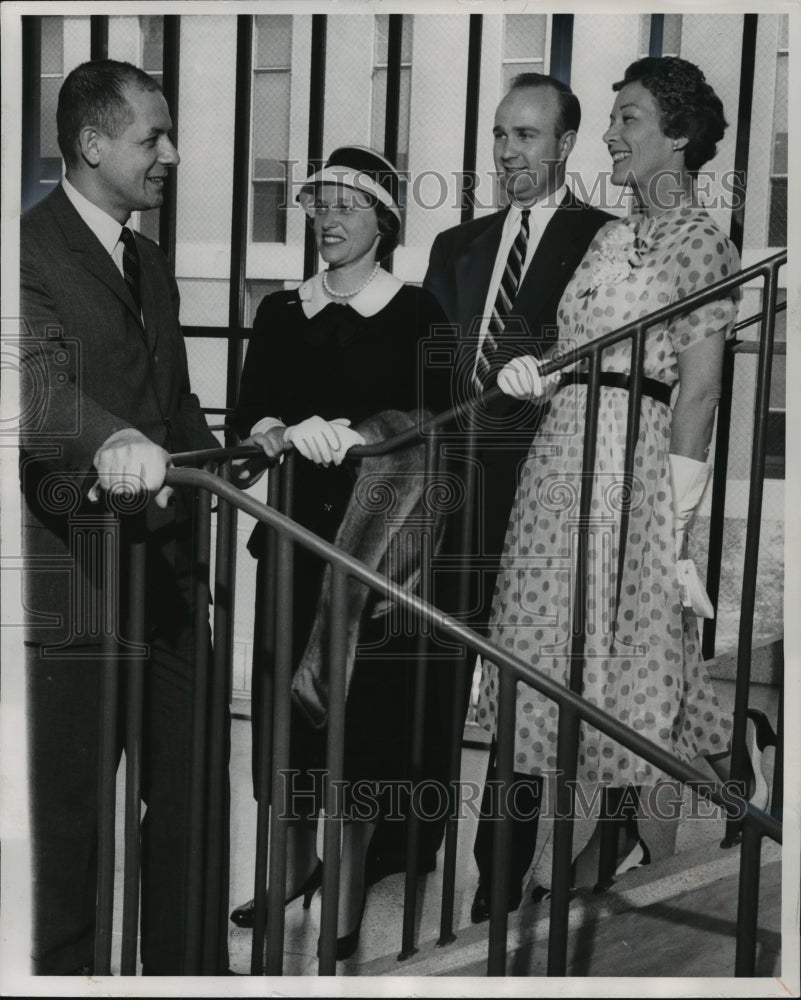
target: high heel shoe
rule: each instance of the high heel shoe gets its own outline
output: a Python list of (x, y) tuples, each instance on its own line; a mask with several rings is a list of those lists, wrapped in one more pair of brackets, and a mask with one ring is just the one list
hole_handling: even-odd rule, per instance
[(752, 725), (752, 736), (747, 746), (748, 760), (750, 770), (748, 786), (749, 790), (749, 802), (757, 808), (764, 811), (769, 807), (770, 797), (770, 790), (762, 766), (764, 749), (769, 746), (777, 747), (777, 738), (768, 719), (762, 711), (749, 708), (746, 713), (747, 719)]
[[(285, 901), (286, 906), (302, 895), (303, 899), (303, 909), (308, 910), (315, 892), (321, 885), (323, 865), (319, 858), (315, 867), (309, 876), (297, 892)], [(241, 928), (252, 928), (254, 924), (255, 902), (252, 898), (250, 901), (235, 908), (230, 915), (231, 921)]]
[(337, 961), (342, 961), (351, 957), (355, 952), (359, 941), (360, 931), (366, 906), (367, 888), (365, 884), (358, 920), (355, 928), (347, 934), (337, 939), (337, 948), (336, 955)]

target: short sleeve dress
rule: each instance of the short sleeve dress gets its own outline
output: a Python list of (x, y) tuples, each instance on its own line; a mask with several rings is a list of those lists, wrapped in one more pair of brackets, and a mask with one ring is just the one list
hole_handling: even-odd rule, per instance
[[(672, 411), (668, 405), (643, 394), (639, 438), (635, 454), (635, 488), (628, 530), (616, 637), (612, 634), (618, 560), (619, 499), (624, 460), (628, 394), (625, 389), (601, 387), (588, 562), (589, 576), (584, 697), (684, 761), (727, 750), (729, 726), (701, 661), (697, 619), (682, 609), (677, 575), (668, 459)], [(510, 520), (495, 594), (490, 633), (492, 641), (562, 683), (569, 684), (570, 624), (587, 385), (567, 384), (553, 398), (525, 463)], [(641, 215), (613, 221), (601, 229), (563, 295), (558, 314), (561, 344), (578, 347), (739, 270), (738, 252), (701, 208), (682, 206), (650, 220)], [(707, 336), (731, 333), (736, 313), (737, 291), (650, 330), (646, 339), (644, 375), (672, 386), (678, 382), (678, 355)], [(517, 687), (514, 771), (541, 774), (556, 769), (558, 706), (522, 682)], [(581, 724), (578, 780), (595, 784), (651, 786), (665, 777), (659, 770), (591, 727)], [(497, 667), (485, 661), (480, 691), (479, 722), (494, 731), (497, 711)], [(629, 372), (629, 340), (603, 352), (602, 371)]]

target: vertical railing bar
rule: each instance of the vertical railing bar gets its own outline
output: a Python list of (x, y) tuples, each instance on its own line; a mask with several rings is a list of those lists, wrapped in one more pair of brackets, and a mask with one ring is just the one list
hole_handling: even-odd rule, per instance
[[(731, 778), (736, 781), (744, 781), (747, 770), (746, 726), (750, 684), (753, 632), (764, 482), (765, 458), (775, 320), (775, 312), (778, 284), (778, 267), (770, 267), (762, 305), (762, 336), (760, 347), (756, 386), (749, 496), (741, 596), (733, 727), (731, 739)], [(726, 825), (726, 843), (731, 843), (740, 827), (739, 820), (729, 818)]]
[(664, 18), (664, 14), (650, 14), (649, 37), (649, 57), (661, 58), (663, 49)]
[[(387, 72), (384, 127), (384, 155), (393, 165), (397, 166), (399, 145), (400, 99), (403, 20), (403, 14), (390, 14), (388, 18), (387, 61)], [(382, 267), (388, 271), (392, 271), (394, 254), (390, 253), (382, 261)], [(405, 214), (405, 207), (401, 205), (401, 211)]]
[(461, 207), (461, 222), (472, 220), (475, 210), (475, 185), (477, 178), (476, 170), (481, 48), (483, 24), (483, 14), (469, 14), (469, 28), (465, 116), (465, 131), (462, 174)]
[(21, 18), (22, 38), (22, 106), (21, 110), (22, 140), (22, 202), (21, 207), (23, 212), (34, 205), (38, 199), (40, 182), (41, 136), (41, 16), (27, 15)]
[[(406, 864), (401, 951), (398, 959), (406, 959), (415, 953), (414, 934), (417, 897), (417, 877), (420, 841), (420, 819), (414, 807), (416, 789), (421, 779), (423, 766), (426, 690), (428, 670), (427, 656), (429, 637), (424, 623), (420, 623), (417, 641), (417, 659), (414, 691), (411, 758), (411, 786), (412, 792), (409, 803), (409, 812), (406, 823)], [(424, 489), (433, 482), (437, 471), (438, 433), (433, 430), (425, 440)], [(420, 597), (428, 602), (432, 586), (429, 574), (423, 571), (420, 576)]]
[(384, 155), (392, 164), (397, 164), (399, 142), (400, 96), (403, 18), (403, 14), (388, 14), (387, 75), (384, 132)]
[[(255, 610), (257, 614), (262, 613), (265, 622), (262, 636), (261, 673), (260, 737), (258, 775), (256, 852), (254, 894), (254, 922), (251, 952), (251, 975), (261, 975), (263, 970), (266, 922), (268, 843), (272, 766), (272, 740), (273, 734), (272, 713), (274, 686), (276, 635), (276, 596), (278, 592), (277, 569), (277, 536), (275, 530), (265, 525), (265, 548), (263, 556), (264, 567), (258, 571), (264, 573), (261, 596), (263, 605)], [(268, 503), (274, 510), (279, 510), (281, 493), (281, 466), (277, 464), (268, 471)]]
[(570, 658), (570, 689), (581, 695), (583, 684), (583, 667), (586, 632), (586, 609), (588, 561), (588, 537), (593, 488), (600, 393), (601, 353), (596, 348), (590, 358), (586, 398), (585, 423), (579, 508), (578, 541), (576, 556), (574, 591), (575, 596), (572, 623), (573, 631)]
[(509, 817), (509, 791), (513, 778), (517, 678), (507, 669), (499, 667), (498, 715), (496, 731), (497, 750), (495, 772), (497, 783), (497, 809), (492, 811), (494, 826), (492, 845), (490, 907), (487, 976), (506, 976), (510, 855), (511, 847), (511, 823)]
[(207, 700), (209, 657), (208, 625), (211, 513), (211, 494), (206, 490), (199, 490), (197, 498), (197, 526), (195, 540), (195, 572), (194, 637), (193, 708), (189, 810), (187, 837), (188, 868), (186, 899), (186, 921), (184, 970), (186, 974), (198, 974), (201, 968), (203, 879), (204, 873), (204, 830), (206, 819), (205, 770), (207, 739)]
[(734, 156), (734, 168), (732, 174), (732, 210), (729, 235), (739, 254), (742, 255), (743, 245), (752, 117), (758, 19), (758, 13), (745, 13), (743, 17), (743, 30), (739, 79), (740, 83)]
[[(292, 675), (292, 663), (294, 542), (281, 534), (277, 541), (277, 568), (276, 623), (280, 622), (276, 637), (276, 662), (273, 692), (273, 734), (269, 858), (269, 889), (267, 899), (267, 926), (264, 967), (267, 975), (282, 975), (286, 884), (287, 822), (286, 782), (277, 779), (289, 769), (290, 723), (290, 687)], [(293, 457), (290, 452), (285, 460), (282, 504), (287, 516), (291, 516), (293, 485)]]
[[(233, 408), (237, 397), (243, 350), (241, 331), (244, 325), (245, 306), (249, 192), (250, 128), (252, 74), (253, 15), (239, 14), (237, 19), (236, 76), (234, 122), (233, 177), (231, 211), (231, 252), (230, 257), (228, 322), (230, 334), (228, 344), (226, 386), (226, 407)], [(233, 431), (227, 429), (225, 433), (226, 445), (233, 446), (236, 440)]]
[[(138, 918), (139, 914), (139, 881), (141, 865), (141, 839), (140, 830), (141, 808), (142, 742), (144, 659), (138, 658), (127, 663), (126, 737), (125, 830), (123, 909), (120, 975), (136, 975)], [(126, 526), (130, 532), (130, 582), (127, 630), (131, 643), (144, 647), (145, 625), (146, 547), (144, 532), (143, 513), (131, 518)]]
[[(178, 145), (180, 103), (179, 98), (180, 64), (180, 15), (163, 15), (162, 89), (170, 111), (173, 124), (172, 141)], [(159, 214), (159, 246), (169, 262), (171, 271), (175, 272), (176, 252), (177, 209), (177, 195), (178, 171), (172, 171)]]
[[(227, 810), (225, 806), (226, 745), (225, 732), (228, 707), (228, 672), (232, 606), (232, 593), (228, 585), (231, 555), (233, 551), (231, 505), (219, 498), (217, 506), (214, 601), (214, 637), (209, 712), (208, 790), (206, 824), (205, 898), (203, 964), (204, 973), (215, 973), (219, 963), (218, 955), (222, 904), (227, 902), (228, 886), (221, 885), (225, 868), (222, 853), (226, 839)], [(217, 472), (225, 482), (230, 481), (230, 462), (226, 462)]]
[[(723, 542), (725, 523), (724, 519), (726, 498), (735, 359), (734, 351), (728, 346), (724, 353), (720, 398), (717, 409), (716, 436), (711, 501), (711, 513), (709, 530), (706, 585), (707, 593), (714, 607), (718, 607), (723, 550)], [(702, 658), (709, 661), (715, 656), (717, 618), (704, 619), (702, 647)]]
[(573, 790), (577, 772), (578, 744), (580, 718), (572, 708), (561, 704), (559, 711), (557, 742), (557, 760), (553, 839), (553, 851), (547, 975), (564, 977), (567, 973), (567, 947), (572, 857), (574, 794)]
[[(453, 930), (458, 822), (457, 786), (461, 773), (461, 758), (465, 719), (464, 707), (467, 678), (467, 661), (475, 662), (475, 654), (467, 647), (464, 656), (465, 662), (456, 664), (454, 682), (448, 793), (449, 810), (446, 822), (440, 933), (438, 944), (442, 946), (456, 939)], [(467, 462), (465, 472), (465, 496), (461, 524), (461, 543), (458, 550), (462, 553), (469, 553), (471, 549), (475, 513), (476, 471), (475, 467), (476, 445), (476, 428), (474, 418), (470, 413), (467, 434)], [(465, 558), (460, 570), (455, 613), (459, 617), (464, 616), (468, 610), (470, 585), (469, 564)]]
[(747, 816), (742, 824), (742, 837), (739, 876), (735, 958), (735, 977), (751, 977), (755, 975), (761, 851), (762, 837), (753, 822)]
[(119, 572), (121, 549), (113, 521), (109, 520), (103, 524), (99, 557), (102, 561), (103, 590), (107, 600), (113, 594), (115, 602), (111, 611), (111, 622), (101, 617), (102, 637), (102, 655), (99, 667), (101, 673), (99, 798), (98, 805), (98, 857), (97, 910), (94, 955), (94, 972), (98, 975), (110, 975), (114, 893), (117, 744), (117, 721), (119, 686), (119, 668), (116, 639), (119, 620), (119, 605), (116, 600), (120, 590), (113, 576)]
[(108, 59), (108, 23), (109, 19), (107, 15), (90, 15), (90, 59), (95, 60), (104, 59)]
[(573, 22), (574, 14), (552, 14), (552, 29), (550, 63), (550, 74), (565, 84), (570, 85), (572, 56)]
[(336, 790), (341, 789), (344, 771), (344, 746), (346, 689), (347, 607), (348, 576), (343, 567), (332, 564), (329, 695), (326, 741), (326, 769), (324, 783), (325, 810), (323, 855), (324, 859), (319, 947), (319, 975), (336, 975), (337, 925), (338, 900), (340, 891), (340, 860), (342, 829), (342, 818)]
[[(323, 14), (312, 14), (309, 107), (309, 124), (307, 150), (307, 177), (322, 166), (324, 126), (327, 24), (327, 15)], [(317, 250), (313, 231), (307, 227), (305, 233), (303, 275), (305, 280), (317, 273)], [(290, 192), (290, 198), (294, 198), (294, 192)]]
[(643, 325), (639, 325), (632, 338), (628, 401), (627, 428), (624, 463), (622, 503), (619, 535), (618, 540), (618, 556), (614, 612), (614, 618), (611, 623), (613, 629), (617, 631), (617, 620), (625, 561), (625, 554), (630, 516), (631, 503), (634, 487), (634, 463), (640, 423), (644, 356), (644, 345), (646, 329)]

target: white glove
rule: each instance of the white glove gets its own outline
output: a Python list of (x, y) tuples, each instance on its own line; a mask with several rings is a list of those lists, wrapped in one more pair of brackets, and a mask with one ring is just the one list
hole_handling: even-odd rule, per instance
[(683, 558), (686, 542), (687, 530), (707, 485), (712, 469), (707, 463), (675, 454), (669, 454), (669, 459), (674, 515), (674, 535), (676, 546), (677, 568), (682, 603), (684, 607), (691, 608), (698, 617), (714, 618), (714, 609), (692, 559)]
[(500, 371), (497, 378), (497, 385), (505, 394), (520, 400), (533, 400), (550, 395), (550, 391), (562, 381), (561, 371), (544, 378), (539, 373), (539, 362), (532, 355), (523, 355), (510, 360)]
[(319, 465), (327, 466), (333, 463), (338, 466), (343, 460), (348, 450), (353, 446), (366, 444), (365, 439), (357, 432), (350, 428), (350, 420), (343, 418), (327, 421), (318, 416), (313, 416), (287, 429), (284, 433), (284, 443), (293, 445), (303, 457)]

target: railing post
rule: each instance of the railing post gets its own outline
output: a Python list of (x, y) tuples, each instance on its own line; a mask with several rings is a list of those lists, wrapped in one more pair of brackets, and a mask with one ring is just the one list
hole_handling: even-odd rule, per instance
[(99, 527), (100, 543), (96, 551), (101, 564), (98, 568), (106, 603), (103, 610), (111, 613), (102, 615), (102, 652), (99, 667), (101, 678), (101, 704), (98, 831), (98, 859), (97, 910), (94, 957), (94, 971), (96, 975), (110, 975), (114, 896), (117, 745), (117, 725), (119, 674), (117, 638), (119, 627), (119, 522), (107, 516)]
[[(453, 700), (453, 712), (451, 720), (451, 743), (448, 796), (449, 810), (446, 822), (441, 915), (439, 945), (443, 946), (456, 939), (453, 930), (457, 836), (457, 785), (461, 771), (461, 758), (465, 719), (465, 695), (467, 664), (475, 661), (475, 653), (467, 646), (463, 656), (455, 664)], [(475, 467), (476, 445), (476, 425), (471, 413), (468, 418), (464, 505), (462, 510), (459, 551), (464, 554), (471, 552), (476, 505), (476, 471)], [(465, 556), (459, 574), (456, 615), (464, 616), (468, 609), (470, 588), (469, 564)]]
[[(139, 882), (141, 866), (141, 840), (140, 827), (141, 805), (143, 694), (144, 672), (144, 658), (135, 658), (127, 663), (126, 720), (125, 849), (121, 964), (120, 975), (136, 975), (139, 905)], [(146, 547), (144, 513), (140, 512), (123, 522), (122, 527), (129, 541), (130, 586), (127, 631), (131, 642), (142, 646), (144, 657), (145, 615)]]
[[(256, 616), (262, 615), (261, 652), (259, 656), (254, 650), (255, 665), (260, 672), (260, 735), (257, 773), (258, 777), (256, 851), (254, 897), (254, 922), (251, 955), (251, 975), (262, 975), (264, 965), (264, 939), (266, 927), (268, 840), (270, 805), (272, 790), (272, 708), (273, 704), (276, 640), (277, 546), (276, 532), (265, 525), (264, 548), (257, 567), (258, 574)], [(268, 472), (268, 505), (277, 511), (280, 503), (281, 491), (281, 466), (277, 463)]]
[[(229, 585), (231, 566), (235, 558), (234, 508), (221, 499), (217, 506), (214, 604), (214, 638), (209, 707), (208, 802), (206, 821), (206, 872), (204, 929), (203, 968), (205, 973), (211, 974), (218, 970), (220, 932), (228, 902), (229, 804), (227, 781), (230, 736), (228, 715), (229, 693), (229, 666), (231, 658), (231, 619), (233, 612), (233, 593)], [(218, 473), (225, 482), (230, 481), (230, 462), (225, 462)], [(198, 608), (199, 615), (205, 619), (206, 615)]]
[(560, 705), (557, 740), (557, 762), (554, 821), (551, 896), (548, 950), (548, 976), (567, 976), (567, 942), (571, 879), (574, 800), (574, 785), (577, 773), (577, 758), (580, 718), (575, 711), (565, 705)]
[(497, 780), (498, 808), (492, 812), (495, 825), (492, 844), (492, 876), (490, 894), (490, 916), (487, 976), (506, 976), (510, 854), (512, 829), (509, 814), (510, 789), (512, 784), (514, 757), (516, 700), (517, 680), (509, 669), (499, 666), (498, 714), (496, 731), (497, 749), (495, 776)]
[[(422, 622), (417, 643), (417, 659), (415, 675), (411, 764), (411, 791), (407, 821), (406, 854), (406, 867), (402, 937), (402, 945), (399, 959), (406, 959), (415, 953), (414, 930), (417, 896), (417, 877), (420, 837), (420, 819), (415, 808), (415, 791), (421, 778), (423, 764), (427, 674), (428, 628)], [(438, 436), (435, 432), (426, 437), (425, 446), (424, 487), (434, 481), (437, 464)], [(431, 581), (427, 573), (420, 572), (420, 595), (423, 600), (430, 601)]]
[[(762, 306), (762, 331), (757, 378), (751, 461), (749, 498), (743, 570), (733, 728), (731, 739), (731, 779), (744, 782), (747, 772), (746, 728), (750, 683), (753, 631), (764, 481), (765, 456), (778, 278), (778, 264), (773, 264), (768, 271)], [(736, 842), (740, 829), (740, 821), (729, 817), (723, 847)]]
[(186, 900), (186, 938), (184, 958), (184, 973), (197, 974), (201, 971), (204, 860), (204, 848), (206, 816), (205, 772), (207, 741), (207, 719), (209, 652), (208, 622), (211, 512), (211, 493), (200, 488), (197, 499), (197, 525), (195, 537), (195, 588), (193, 649), (194, 653), (191, 766), (187, 838), (188, 866)]
[(336, 975), (337, 916), (340, 888), (340, 858), (343, 817), (339, 814), (343, 803), (338, 802), (337, 790), (342, 788), (344, 760), (345, 708), (346, 695), (347, 603), (348, 578), (344, 568), (332, 564), (329, 692), (327, 730), (327, 763), (324, 784), (325, 808), (324, 831), (324, 859), (319, 947), (319, 975)]
[[(273, 690), (273, 773), (279, 780), (272, 780), (270, 824), (269, 869), (269, 888), (267, 900), (267, 926), (264, 967), (266, 975), (281, 975), (283, 971), (283, 944), (285, 917), (287, 830), (287, 809), (286, 782), (279, 779), (283, 773), (286, 778), (289, 764), (291, 698), (290, 689), (293, 667), (293, 593), (294, 545), (291, 539), (282, 534), (277, 538), (276, 643), (276, 663)], [(291, 453), (285, 458), (283, 506), (291, 513), (293, 485), (293, 457)]]
[(735, 977), (751, 977), (755, 975), (756, 939), (759, 898), (761, 835), (752, 821), (747, 817), (742, 823), (742, 836), (739, 879), (735, 967)]

